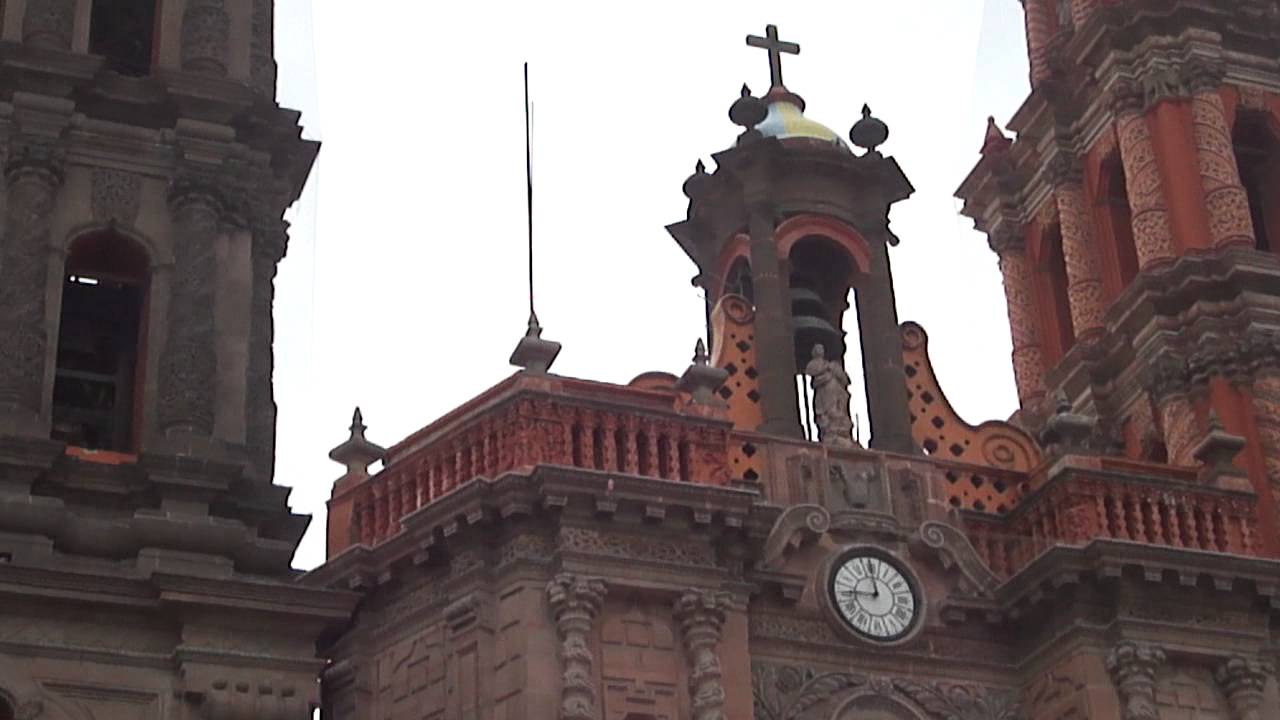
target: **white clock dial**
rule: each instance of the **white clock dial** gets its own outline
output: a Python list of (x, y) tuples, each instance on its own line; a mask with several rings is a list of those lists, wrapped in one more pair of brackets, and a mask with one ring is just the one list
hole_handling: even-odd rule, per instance
[(891, 641), (904, 636), (915, 624), (918, 604), (914, 587), (894, 564), (879, 555), (871, 554), (854, 554), (838, 565), (830, 580), (830, 593), (834, 606), (846, 624), (857, 633), (874, 640)]

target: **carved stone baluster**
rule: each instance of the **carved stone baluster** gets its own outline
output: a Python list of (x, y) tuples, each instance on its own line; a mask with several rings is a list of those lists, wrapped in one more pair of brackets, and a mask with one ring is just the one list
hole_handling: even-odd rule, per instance
[(690, 668), (689, 693), (692, 699), (693, 720), (724, 720), (725, 693), (721, 680), (722, 671), (717, 647), (720, 640), (726, 612), (732, 607), (731, 599), (728, 593), (708, 591), (689, 591), (678, 598), (674, 606), (674, 617), (680, 622)]
[(639, 474), (638, 421), (633, 416), (627, 416), (622, 419), (623, 434), (622, 432), (624, 447), (619, 450), (623, 456), (620, 460), (620, 472)]
[(1275, 673), (1274, 667), (1269, 663), (1241, 658), (1231, 658), (1218, 666), (1215, 671), (1215, 678), (1230, 704), (1235, 720), (1263, 720), (1262, 705), (1264, 701), (1264, 693), (1267, 682)]
[(561, 574), (550, 581), (546, 591), (561, 643), (562, 681), (560, 712), (557, 720), (598, 720), (597, 697), (594, 662), (590, 641), (594, 623), (606, 594), (605, 584), (597, 579)]
[(604, 414), (600, 420), (602, 447), (603, 470), (612, 471), (618, 470), (617, 444), (615, 440), (617, 428), (616, 419), (613, 415)]
[(593, 414), (589, 411), (579, 411), (577, 416), (580, 437), (581, 467), (591, 469), (599, 469), (595, 463), (596, 448), (595, 443), (595, 424), (593, 420)]
[(230, 17), (226, 11), (223, 0), (188, 0), (182, 19), (182, 37), (181, 66), (184, 71), (216, 76), (225, 76), (227, 72), (228, 43), (230, 32)]
[(5, 169), (8, 197), (4, 221), (4, 235), (0, 239), (0, 339), (0, 413), (10, 414), (12, 426), (6, 431), (17, 434), (37, 432), (34, 421), (41, 411), (44, 397), (45, 364), (49, 343), (46, 315), (50, 220), (58, 188), (62, 185), (61, 154), (51, 146), (24, 142), (13, 147)]
[(174, 267), (168, 313), (168, 335), (160, 366), (160, 428), (167, 433), (175, 431), (200, 436), (211, 435), (214, 421), (213, 399), (216, 386), (216, 364), (214, 323), (215, 277), (214, 243), (219, 232), (219, 219), (222, 209), (213, 187), (201, 182), (178, 180), (174, 185), (169, 199), (174, 231)]
[(1164, 651), (1157, 647), (1142, 645), (1129, 641), (1123, 641), (1112, 649), (1106, 659), (1106, 666), (1111, 676), (1120, 700), (1121, 720), (1159, 720), (1155, 696), (1156, 684), (1155, 679), (1157, 671), (1166, 659)]
[(658, 431), (653, 421), (646, 421), (642, 426), (644, 445), (640, 450), (644, 455), (644, 464), (647, 471), (645, 475), (652, 477), (661, 477), (658, 453)]

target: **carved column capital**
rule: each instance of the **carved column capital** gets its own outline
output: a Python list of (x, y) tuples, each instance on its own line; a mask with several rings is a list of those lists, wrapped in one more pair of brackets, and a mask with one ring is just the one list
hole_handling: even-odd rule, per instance
[(1106, 666), (1116, 687), (1121, 703), (1121, 720), (1159, 720), (1155, 700), (1156, 673), (1166, 660), (1166, 655), (1160, 648), (1124, 640), (1115, 646), (1106, 656)]
[(1060, 150), (1054, 154), (1047, 167), (1047, 179), (1051, 187), (1058, 189), (1067, 186), (1080, 186), (1083, 182), (1083, 172), (1080, 157), (1071, 152)]
[(1275, 668), (1269, 663), (1263, 661), (1234, 657), (1223, 662), (1215, 668), (1214, 677), (1227, 699), (1237, 720), (1262, 720), (1261, 709), (1264, 698), (1264, 691), (1268, 680), (1275, 675)]
[(717, 648), (726, 614), (732, 607), (732, 596), (725, 591), (690, 590), (678, 597), (673, 606), (674, 617), (680, 624), (691, 668), (690, 683), (694, 720), (724, 720), (725, 692), (721, 681), (722, 671)]
[(1149, 365), (1144, 378), (1144, 385), (1154, 401), (1159, 403), (1170, 397), (1188, 395), (1190, 387), (1188, 364), (1185, 358), (1170, 352), (1161, 352)]
[(1184, 98), (1188, 96), (1189, 92), (1184, 82), (1184, 78), (1180, 68), (1165, 66), (1167, 67), (1153, 69), (1144, 74), (1140, 80), (1143, 93), (1143, 103), (1145, 108), (1151, 108), (1164, 101)]
[(1018, 229), (1004, 227), (988, 233), (988, 242), (990, 249), (1000, 257), (1010, 253), (1019, 254), (1024, 254), (1026, 250), (1025, 237)]
[(65, 158), (65, 151), (51, 139), (39, 138), (19, 138), (12, 141), (4, 167), (5, 182), (10, 186), (26, 180), (36, 181), (51, 188), (56, 188), (62, 184)]
[(594, 658), (588, 638), (607, 591), (604, 583), (599, 579), (560, 573), (548, 583), (546, 592), (561, 642), (560, 655), (563, 666), (561, 704), (559, 720), (597, 720), (597, 694), (594, 669)]
[(1220, 61), (1205, 57), (1195, 56), (1186, 61), (1181, 68), (1182, 84), (1192, 95), (1208, 92), (1216, 92), (1224, 82), (1225, 76), (1225, 68)]
[(1118, 117), (1123, 117), (1140, 114), (1143, 110), (1145, 100), (1143, 87), (1140, 83), (1129, 80), (1119, 80), (1112, 86), (1110, 93), (1110, 101), (1113, 113)]

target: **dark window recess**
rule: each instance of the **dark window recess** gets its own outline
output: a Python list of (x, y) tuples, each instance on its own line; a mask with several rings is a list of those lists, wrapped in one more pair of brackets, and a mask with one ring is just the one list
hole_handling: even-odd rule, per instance
[(135, 448), (136, 393), (143, 335), (141, 322), (144, 313), (146, 264), (145, 254), (123, 238), (109, 235), (84, 238), (75, 245), (68, 259), (62, 299), (52, 411), (52, 438), (76, 446), (91, 449), (130, 452)]
[(105, 57), (108, 68), (124, 75), (135, 76), (146, 76), (150, 72), (153, 56), (153, 41), (155, 33), (155, 0), (93, 0), (90, 33), (90, 52)]

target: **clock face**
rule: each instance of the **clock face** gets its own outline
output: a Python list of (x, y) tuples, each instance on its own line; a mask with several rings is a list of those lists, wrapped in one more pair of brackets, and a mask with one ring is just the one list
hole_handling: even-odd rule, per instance
[(846, 624), (858, 634), (876, 641), (891, 641), (903, 637), (915, 625), (918, 603), (914, 586), (894, 564), (878, 554), (852, 554), (837, 566), (830, 580), (830, 593), (834, 606)]

